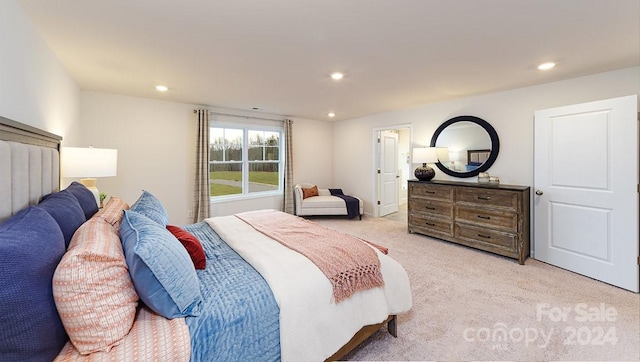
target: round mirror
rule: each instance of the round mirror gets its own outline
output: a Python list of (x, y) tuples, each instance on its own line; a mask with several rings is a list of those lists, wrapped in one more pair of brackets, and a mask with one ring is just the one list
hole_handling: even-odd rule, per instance
[(437, 128), (431, 140), (430, 147), (437, 147), (439, 162), (435, 165), (443, 172), (451, 176), (463, 178), (476, 176), (481, 172), (488, 170), (497, 158), (499, 150), (499, 140), (495, 129), (487, 122), (477, 117), (471, 116), (459, 116), (448, 120)]

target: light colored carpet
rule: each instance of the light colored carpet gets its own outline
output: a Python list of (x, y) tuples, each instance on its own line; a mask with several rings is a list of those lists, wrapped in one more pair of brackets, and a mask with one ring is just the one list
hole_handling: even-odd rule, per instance
[(528, 258), (523, 267), (514, 260), (420, 235), (407, 233), (406, 222), (364, 217), (362, 221), (339, 218), (311, 218), (320, 224), (367, 239), (390, 248), (390, 255), (404, 266), (409, 276), (413, 295), (413, 309), (398, 318), (398, 338), (393, 338), (383, 328), (344, 358), (350, 360), (581, 360), (640, 361), (640, 295)]

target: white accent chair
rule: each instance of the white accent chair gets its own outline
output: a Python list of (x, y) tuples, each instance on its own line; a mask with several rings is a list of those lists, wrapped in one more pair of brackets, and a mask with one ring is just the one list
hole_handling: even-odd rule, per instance
[[(295, 211), (296, 215), (301, 216), (328, 215), (348, 215), (345, 201), (341, 198), (331, 195), (329, 189), (318, 188), (318, 196), (303, 198), (303, 193), (302, 188), (312, 188), (315, 184), (305, 183), (295, 184), (294, 193)], [(359, 218), (362, 219), (363, 211), (363, 201), (355, 196), (349, 195), (356, 198), (359, 200)]]

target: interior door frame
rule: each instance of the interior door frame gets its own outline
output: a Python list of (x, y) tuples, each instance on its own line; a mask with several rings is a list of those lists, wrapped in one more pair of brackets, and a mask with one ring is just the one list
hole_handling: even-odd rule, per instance
[(379, 132), (392, 130), (407, 129), (409, 130), (409, 139), (410, 145), (413, 145), (413, 135), (412, 124), (400, 124), (398, 125), (374, 128), (372, 132), (372, 155), (373, 153), (372, 162), (372, 180), (373, 186), (372, 188), (373, 192), (371, 200), (373, 200), (373, 217), (379, 217), (380, 213), (380, 205), (378, 205), (380, 186), (378, 170), (379, 156), (377, 150)]

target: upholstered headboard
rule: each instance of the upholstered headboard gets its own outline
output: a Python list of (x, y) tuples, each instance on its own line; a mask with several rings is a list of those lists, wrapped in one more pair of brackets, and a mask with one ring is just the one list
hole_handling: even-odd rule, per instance
[(0, 116), (0, 223), (20, 210), (30, 205), (37, 204), (42, 196), (59, 190), (60, 184), (60, 169), (59, 150), (62, 137)]

